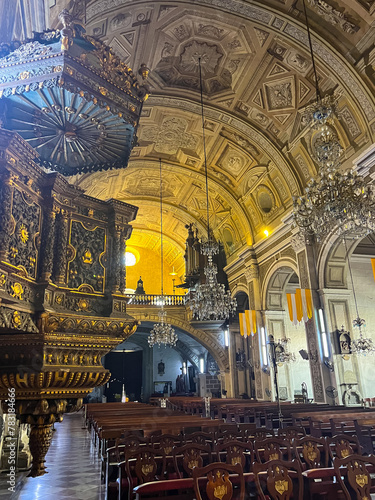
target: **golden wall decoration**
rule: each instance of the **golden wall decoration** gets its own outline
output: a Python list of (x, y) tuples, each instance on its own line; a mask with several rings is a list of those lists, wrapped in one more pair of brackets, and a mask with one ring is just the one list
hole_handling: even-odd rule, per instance
[[(31, 476), (45, 474), (45, 458), (51, 439), (51, 426), (56, 421), (61, 421), (63, 413), (77, 410), (92, 389), (106, 383), (111, 373), (101, 365), (101, 358), (136, 331), (138, 322), (126, 313), (126, 299), (118, 291), (125, 286), (124, 260), (120, 255), (131, 232), (130, 223), (137, 213), (137, 207), (112, 200), (105, 203), (84, 195), (56, 172), (45, 173), (33, 162), (37, 154), (16, 134), (0, 128), (0, 286), (7, 299), (0, 307), (0, 330), (2, 342), (0, 353), (0, 399), (5, 402), (12, 387), (16, 393), (16, 414), (20, 422), (31, 424), (30, 447), (33, 458)], [(115, 303), (122, 306), (115, 310)]]

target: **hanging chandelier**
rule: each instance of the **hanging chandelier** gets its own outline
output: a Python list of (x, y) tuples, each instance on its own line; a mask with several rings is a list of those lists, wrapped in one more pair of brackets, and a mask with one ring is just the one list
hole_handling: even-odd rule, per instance
[(353, 169), (343, 172), (327, 169), (322, 169), (317, 178), (309, 181), (304, 195), (294, 199), (294, 210), (293, 214), (294, 222), (308, 242), (314, 235), (317, 241), (329, 234), (336, 234), (353, 238), (361, 238), (375, 230), (375, 191), (373, 186), (366, 184), (365, 180)]
[(294, 353), (290, 353), (288, 349), (288, 345), (291, 341), (291, 339), (289, 338), (283, 338), (276, 341), (275, 342), (275, 360), (278, 365), (281, 365), (285, 363), (293, 362), (297, 361)]
[(336, 234), (344, 237), (361, 238), (375, 230), (375, 191), (373, 186), (367, 185), (365, 180), (353, 168), (343, 172), (339, 171), (340, 162), (343, 151), (336, 133), (332, 125), (335, 108), (332, 97), (321, 98), (306, 8), (304, 0), (304, 6), (307, 31), (314, 74), (316, 91), (316, 101), (306, 109), (305, 117), (311, 128), (315, 130), (312, 137), (312, 152), (315, 160), (319, 166), (319, 172), (316, 178), (310, 180), (303, 196), (293, 198), (293, 221), (306, 241), (310, 242), (314, 239), (319, 241), (329, 234)]
[(161, 346), (162, 345), (172, 347), (176, 346), (178, 338), (172, 326), (166, 322), (166, 312), (164, 309), (165, 299), (164, 301), (163, 274), (164, 270), (163, 253), (163, 215), (162, 208), (163, 210), (162, 197), (162, 168), (161, 159), (159, 160), (160, 180), (160, 220), (161, 256), (161, 308), (158, 315), (159, 317), (159, 323), (155, 324), (149, 335), (148, 340), (149, 347), (151, 348), (155, 345)]
[(159, 317), (159, 323), (155, 324), (149, 335), (148, 339), (148, 343), (150, 347), (157, 345), (160, 347), (163, 343), (165, 346), (175, 347), (178, 339), (178, 338), (173, 327), (169, 324), (165, 322), (166, 316), (166, 311), (162, 308), (158, 315)]
[[(357, 328), (359, 332), (359, 338), (351, 340), (351, 350), (352, 354), (365, 355), (370, 354), (374, 354), (375, 350), (372, 339), (364, 337), (362, 331), (362, 327), (366, 326), (365, 320), (360, 318), (358, 308), (358, 304), (355, 290), (354, 283), (351, 266), (345, 238), (343, 241), (348, 262), (348, 267), (353, 293), (357, 317), (352, 321), (353, 328)], [(348, 337), (351, 337), (350, 332)]]
[(207, 161), (204, 122), (203, 90), (202, 86), (201, 57), (198, 58), (200, 86), (202, 130), (204, 157), (206, 194), (207, 222), (207, 240), (201, 243), (201, 254), (207, 257), (207, 264), (204, 269), (204, 273), (206, 278), (205, 283), (197, 284), (194, 292), (190, 292), (190, 298), (189, 305), (192, 311), (194, 319), (202, 321), (213, 320), (225, 320), (235, 312), (237, 305), (236, 300), (232, 298), (229, 290), (226, 290), (224, 284), (218, 283), (217, 278), (218, 269), (216, 265), (213, 261), (213, 256), (219, 254), (219, 245), (214, 240), (210, 230), (209, 215), (208, 180)]

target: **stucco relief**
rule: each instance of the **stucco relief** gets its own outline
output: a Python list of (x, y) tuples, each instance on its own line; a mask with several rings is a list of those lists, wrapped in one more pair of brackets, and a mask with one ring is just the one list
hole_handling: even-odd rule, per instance
[(344, 125), (348, 130), (349, 133), (354, 140), (357, 137), (361, 134), (361, 130), (353, 115), (347, 106), (344, 106), (343, 108), (339, 110), (338, 115), (339, 117), (342, 121)]
[(273, 83), (269, 82), (265, 83), (264, 85), (268, 108), (270, 111), (295, 107), (294, 81), (291, 79), (279, 81)]
[(147, 126), (141, 127), (139, 137), (141, 146), (143, 141), (154, 143), (154, 150), (157, 152), (167, 154), (176, 154), (179, 149), (184, 148), (194, 150), (197, 148), (198, 138), (186, 132), (188, 125), (188, 121), (178, 117), (174, 117), (172, 118), (166, 118), (162, 121), (161, 126)]
[(217, 73), (218, 65), (223, 55), (217, 45), (211, 45), (207, 43), (201, 43), (194, 41), (185, 45), (180, 55), (179, 68), (182, 72), (187, 72), (188, 74), (195, 73), (199, 73), (199, 68), (198, 59), (201, 59), (202, 76), (209, 77)]
[(309, 3), (320, 16), (332, 25), (340, 28), (345, 32), (351, 34), (355, 34), (359, 30), (359, 26), (353, 22), (350, 21), (344, 11), (340, 11), (334, 8), (333, 6), (322, 0), (308, 0)]
[(110, 24), (110, 28), (115, 31), (126, 27), (130, 25), (132, 18), (131, 14), (129, 13), (119, 13), (111, 19)]
[(217, 27), (212, 25), (206, 24), (201, 24), (201, 22), (198, 26), (197, 30), (197, 34), (206, 36), (210, 38), (215, 38), (219, 40), (226, 36), (227, 32), (226, 30)]
[(237, 177), (241, 173), (244, 167), (248, 165), (249, 161), (245, 156), (245, 155), (238, 150), (228, 145), (225, 149), (223, 154), (219, 160), (218, 165), (231, 174)]

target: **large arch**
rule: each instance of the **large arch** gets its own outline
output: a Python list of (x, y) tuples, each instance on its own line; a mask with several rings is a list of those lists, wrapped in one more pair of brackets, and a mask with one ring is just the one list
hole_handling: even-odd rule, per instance
[[(192, 337), (204, 346), (214, 359), (219, 367), (220, 371), (224, 371), (229, 370), (229, 360), (228, 353), (218, 340), (215, 338), (213, 333), (209, 333), (199, 329), (194, 328), (189, 322), (184, 319), (171, 315), (167, 310), (167, 316), (165, 321), (174, 327), (180, 329)], [(131, 316), (140, 321), (151, 322), (155, 323), (159, 322), (158, 311), (137, 309), (130, 306), (126, 309)]]

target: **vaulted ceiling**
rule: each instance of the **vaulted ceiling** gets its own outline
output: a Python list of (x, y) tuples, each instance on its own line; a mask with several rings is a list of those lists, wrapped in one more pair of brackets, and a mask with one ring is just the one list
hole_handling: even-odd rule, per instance
[[(234, 259), (241, 249), (260, 240), (266, 227), (272, 232), (291, 209), (293, 196), (298, 195), (317, 168), (313, 158), (314, 131), (308, 128), (304, 120), (304, 109), (316, 98), (302, 0), (267, 0), (258, 2), (237, 0), (144, 1), (138, 0), (88, 0), (86, 7), (86, 31), (106, 41), (135, 72), (143, 62), (150, 68), (150, 97), (144, 104), (137, 140), (127, 169), (86, 175), (75, 180), (90, 195), (105, 199), (113, 197), (140, 206), (130, 244), (154, 248), (160, 226), (159, 207), (159, 159), (162, 159), (165, 209), (165, 230), (170, 247), (169, 262), (183, 272), (183, 254), (187, 223), (194, 222), (202, 235), (206, 227), (206, 212), (203, 147), (200, 108), (198, 61), (200, 56), (204, 81), (205, 127), (209, 181), (210, 222), (217, 238), (223, 241), (228, 259)], [(306, 0), (321, 91), (334, 96), (337, 102), (337, 118), (334, 127), (346, 152), (345, 165), (349, 166), (354, 158), (373, 143), (375, 132), (374, 77), (375, 52), (374, 48), (375, 0)], [(72, 5), (73, 1), (58, 0), (50, 10), (52, 26), (61, 7)]]

